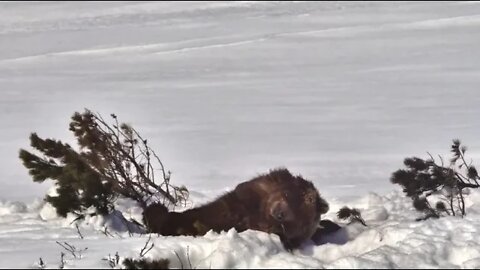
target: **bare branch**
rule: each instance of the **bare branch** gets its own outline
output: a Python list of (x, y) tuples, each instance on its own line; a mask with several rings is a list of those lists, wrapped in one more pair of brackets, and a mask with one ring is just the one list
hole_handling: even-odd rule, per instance
[(74, 258), (80, 258), (82, 257), (82, 253), (88, 249), (88, 247), (81, 250), (76, 250), (78, 249), (74, 246), (69, 244), (70, 243), (64, 242), (63, 244), (57, 241), (55, 242), (62, 247), (67, 251), (72, 254)]
[(193, 269), (192, 266), (190, 259), (189, 252), (189, 247), (187, 244), (187, 249), (186, 254), (187, 252), (187, 258), (189, 265), (190, 269)]
[(181, 265), (181, 269), (185, 269), (184, 268), (183, 262), (177, 252), (174, 250), (174, 252), (179, 261)]
[(153, 250), (154, 244), (155, 243), (151, 243), (150, 247), (148, 247), (148, 245), (151, 239), (151, 234), (150, 234), (148, 239), (144, 246), (141, 250), (140, 252), (140, 256), (141, 258), (145, 256), (152, 248)]
[(110, 236), (110, 237), (114, 238), (115, 236), (109, 232), (107, 226), (104, 226), (104, 230), (102, 231), (101, 232), (108, 237)]
[(65, 263), (65, 258), (64, 260), (65, 253), (61, 252), (60, 255), (60, 262), (59, 269), (64, 269)]
[(82, 235), (78, 226), (78, 224), (75, 224), (77, 231), (77, 232), (81, 239), (84, 239), (83, 235)]

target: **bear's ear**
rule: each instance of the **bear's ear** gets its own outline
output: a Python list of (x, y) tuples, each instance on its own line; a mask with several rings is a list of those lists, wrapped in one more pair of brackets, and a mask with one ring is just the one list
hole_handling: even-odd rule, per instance
[(319, 196), (315, 189), (308, 189), (307, 192), (304, 193), (304, 203), (307, 205), (315, 207), (317, 202), (318, 199), (319, 201)]

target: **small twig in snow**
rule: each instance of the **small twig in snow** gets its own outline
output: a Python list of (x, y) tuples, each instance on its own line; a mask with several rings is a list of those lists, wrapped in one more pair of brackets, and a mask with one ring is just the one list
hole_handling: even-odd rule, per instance
[(150, 234), (148, 239), (144, 246), (140, 252), (140, 256), (141, 258), (145, 256), (152, 248), (153, 250), (154, 244), (155, 243), (151, 243), (150, 247), (147, 250), (147, 247), (150, 242), (151, 238), (151, 234)]
[(118, 251), (117, 251), (114, 258), (113, 259), (109, 253), (108, 258), (108, 259), (106, 258), (101, 259), (107, 261), (108, 261), (110, 267), (113, 268), (117, 267), (119, 264), (120, 257), (118, 253)]
[(114, 237), (114, 235), (109, 232), (108, 233), (108, 229), (107, 226), (104, 226), (104, 230), (102, 231), (101, 232), (108, 237), (109, 236)]
[(187, 253), (186, 251), (187, 255), (187, 259), (191, 270), (192, 268), (193, 270), (192, 265), (190, 260), (189, 251), (189, 246), (187, 246)]
[[(76, 247), (71, 245), (66, 242), (63, 244), (57, 241), (55, 242), (62, 247), (67, 251), (71, 253), (74, 257), (75, 258), (82, 258), (82, 252), (87, 250), (88, 248), (88, 247), (81, 250), (77, 250), (77, 248)], [(78, 252), (78, 255), (77, 253)]]
[(44, 269), (45, 267), (45, 265), (41, 257), (39, 259), (39, 267), (40, 269)]
[(77, 232), (81, 239), (84, 239), (84, 236), (82, 235), (78, 226), (78, 224), (75, 224), (77, 231)]
[(183, 262), (177, 252), (174, 250), (174, 252), (178, 259), (181, 265), (181, 269), (184, 269)]
[(65, 261), (64, 259), (65, 253), (61, 252), (61, 258), (60, 262), (59, 269), (63, 269), (65, 265)]

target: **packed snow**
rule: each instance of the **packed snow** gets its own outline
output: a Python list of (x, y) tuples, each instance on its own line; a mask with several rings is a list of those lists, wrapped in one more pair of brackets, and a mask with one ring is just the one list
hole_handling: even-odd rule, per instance
[[(151, 258), (168, 258), (174, 268), (410, 268), (480, 268), (480, 247), (477, 230), (480, 226), (480, 193), (472, 191), (468, 198), (467, 216), (415, 222), (418, 214), (398, 188), (389, 183), (390, 174), (401, 166), (404, 158), (410, 156), (426, 157), (426, 153), (447, 155), (451, 140), (458, 137), (466, 145), (473, 160), (480, 160), (479, 124), (480, 42), (480, 2), (249, 2), (24, 2), (0, 1), (0, 121), (3, 127), (0, 136), (0, 268), (39, 267), (40, 257), (47, 268), (58, 268), (64, 251), (65, 268), (109, 268), (108, 256), (137, 257), (150, 236), (128, 233), (117, 215), (90, 218), (74, 226), (73, 217), (59, 218), (52, 207), (41, 200), (51, 187), (51, 182), (39, 184), (33, 182), (18, 158), (19, 148), (29, 149), (28, 137), (31, 132), (75, 144), (67, 125), (73, 112), (87, 108), (105, 115), (113, 113), (139, 130), (172, 173), (172, 183), (187, 186), (192, 194), (190, 207), (200, 205), (233, 188), (237, 184), (276, 167), (283, 166), (313, 182), (332, 207), (325, 217), (338, 222), (345, 228), (325, 237), (323, 245), (308, 243), (291, 254), (284, 250), (277, 236), (255, 231), (210, 233), (202, 237), (167, 237), (152, 235), (154, 246), (145, 256)], [(359, 208), (369, 227), (343, 223), (335, 218), (335, 211), (345, 205)], [(122, 202), (121, 208), (139, 221), (142, 212), (128, 202)], [(57, 243), (74, 245), (78, 250), (77, 259)]]
[[(108, 217), (93, 217), (79, 223), (78, 231), (73, 221), (74, 217), (60, 218), (56, 216), (54, 208), (41, 202), (29, 204), (8, 202), (0, 204), (0, 237), (2, 244), (0, 255), (2, 268), (23, 268), (38, 267), (41, 258), (47, 268), (58, 268), (61, 262), (60, 252), (66, 253), (64, 260), (66, 268), (109, 268), (108, 258), (114, 258), (117, 253), (121, 262), (127, 257), (139, 258), (141, 250), (154, 244), (153, 248), (145, 254), (145, 258), (168, 258), (172, 268), (334, 268), (480, 268), (480, 236), (477, 231), (480, 226), (480, 191), (474, 191), (467, 198), (467, 215), (464, 219), (457, 217), (445, 217), (419, 222), (414, 219), (422, 215), (414, 210), (410, 199), (406, 198), (401, 192), (394, 191), (384, 196), (372, 193), (352, 201), (330, 200), (331, 211), (324, 217), (340, 224), (342, 229), (324, 237), (319, 245), (307, 241), (300, 249), (289, 252), (285, 250), (277, 236), (250, 230), (239, 233), (232, 229), (227, 232), (217, 233), (211, 231), (202, 237), (172, 236), (149, 235), (135, 233), (131, 235), (114, 214)], [(335, 212), (345, 205), (357, 207), (367, 223), (367, 227), (357, 223), (346, 223), (336, 218)], [(77, 248), (76, 258), (56, 242), (66, 243)], [(138, 219), (142, 214), (136, 207), (121, 209)], [(197, 196), (196, 201), (203, 201)]]

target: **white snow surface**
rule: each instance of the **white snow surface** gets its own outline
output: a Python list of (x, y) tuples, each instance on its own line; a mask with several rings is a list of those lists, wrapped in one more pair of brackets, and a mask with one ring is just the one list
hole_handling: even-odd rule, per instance
[(414, 155), (425, 157), (428, 150), (433, 154), (447, 154), (452, 139), (459, 138), (470, 148), (470, 154), (479, 156), (480, 143), (477, 139), (480, 129), (477, 118), (479, 114), (480, 26), (480, 2), (240, 2), (0, 2), (0, 9), (0, 147), (1, 151), (0, 194), (4, 199), (28, 202), (46, 192), (50, 184), (34, 184), (18, 158), (18, 149), (29, 148), (28, 136), (31, 132), (76, 144), (68, 126), (72, 113), (88, 108), (107, 117), (113, 113), (139, 130), (172, 173), (172, 180), (207, 194), (218, 194), (246, 179), (275, 167), (283, 166), (315, 182), (323, 193), (339, 196), (353, 196), (371, 191), (383, 193), (392, 190), (388, 178), (402, 163), (403, 158)]
[[(56, 242), (67, 242), (84, 251), (81, 258), (74, 258), (66, 251), (66, 268), (110, 268), (103, 259), (118, 252), (121, 257), (137, 257), (149, 235), (129, 236), (116, 217), (92, 218), (79, 225), (85, 239), (80, 239), (71, 217), (63, 219), (57, 217), (52, 207), (41, 201), (53, 183), (34, 184), (18, 157), (19, 148), (29, 149), (30, 132), (75, 144), (67, 125), (73, 112), (88, 108), (105, 116), (113, 113), (139, 130), (172, 173), (172, 183), (187, 186), (192, 192), (192, 206), (211, 200), (238, 184), (272, 168), (284, 166), (312, 181), (331, 205), (327, 218), (334, 219), (335, 211), (344, 205), (360, 208), (369, 226), (354, 225), (346, 227), (318, 247), (309, 243), (292, 254), (284, 251), (277, 236), (254, 231), (210, 233), (203, 237), (151, 237), (156, 246), (145, 256), (170, 259), (173, 267), (230, 268), (414, 268), (435, 267), (480, 268), (480, 248), (477, 230), (480, 224), (480, 194), (474, 191), (468, 196), (467, 218), (451, 217), (418, 222), (410, 201), (388, 181), (391, 173), (402, 166), (403, 158), (410, 156), (426, 157), (426, 152), (447, 156), (451, 140), (458, 137), (469, 147), (468, 156), (480, 160), (479, 124), (480, 102), (480, 2), (274, 2), (25, 2), (3, 1), (0, 5), (0, 187), (0, 268), (36, 267), (40, 256), (49, 268), (58, 268), (62, 249)], [(141, 213), (127, 201), (121, 206), (138, 219)], [(114, 237), (101, 233), (105, 225)]]
[[(290, 253), (284, 249), (277, 235), (250, 230), (239, 233), (233, 229), (227, 232), (217, 233), (211, 231), (202, 237), (135, 234), (130, 236), (120, 222), (113, 216), (105, 218), (95, 217), (87, 219), (79, 224), (79, 234), (70, 215), (66, 219), (56, 217), (54, 209), (50, 205), (37, 202), (28, 205), (8, 202), (0, 204), (0, 237), (2, 244), (0, 251), (0, 267), (5, 268), (37, 268), (41, 257), (46, 268), (58, 268), (60, 264), (60, 253), (65, 252), (65, 268), (110, 268), (109, 264), (105, 259), (118, 253), (121, 262), (127, 257), (139, 258), (141, 250), (146, 246), (154, 245), (150, 251), (146, 253), (145, 258), (168, 258), (172, 268), (225, 268), (410, 268), (480, 268), (480, 234), (480, 191), (475, 191), (467, 196), (467, 214), (466, 218), (454, 217), (445, 217), (419, 222), (414, 219), (422, 215), (413, 209), (410, 199), (406, 198), (401, 192), (394, 191), (384, 196), (372, 193), (352, 201), (330, 200), (331, 211), (324, 217), (340, 224), (343, 229), (325, 237), (319, 246), (310, 241), (303, 244), (301, 248)], [(359, 208), (367, 224), (367, 228), (358, 223), (347, 224), (336, 219), (335, 212), (345, 205)], [(65, 242), (79, 250), (76, 258), (59, 245), (57, 241), (65, 245)], [(134, 207), (123, 207), (125, 212), (138, 219), (140, 212)], [(204, 201), (197, 196), (195, 201), (199, 202)], [(107, 226), (107, 235), (103, 232)]]

